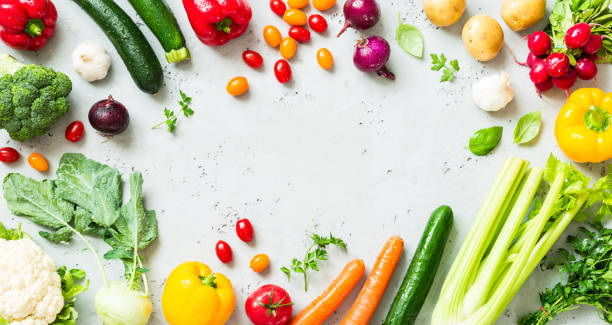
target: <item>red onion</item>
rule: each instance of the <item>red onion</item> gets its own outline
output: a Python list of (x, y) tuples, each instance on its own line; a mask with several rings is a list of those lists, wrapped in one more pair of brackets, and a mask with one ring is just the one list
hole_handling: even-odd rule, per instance
[(385, 65), (389, 59), (391, 50), (388, 42), (384, 38), (377, 36), (372, 36), (368, 38), (358, 41), (353, 60), (356, 67), (360, 70), (366, 72), (376, 72), (387, 79), (394, 80), (395, 78), (394, 74), (387, 69)]
[(116, 135), (122, 133), (129, 126), (129, 115), (127, 109), (119, 102), (113, 99), (113, 97), (109, 95), (108, 99), (100, 100), (93, 105), (89, 112), (89, 120), (92, 127), (102, 133), (103, 135), (108, 136)]
[(343, 9), (346, 22), (337, 36), (338, 38), (347, 28), (352, 27), (361, 30), (366, 30), (376, 25), (380, 18), (380, 10), (375, 0), (347, 0), (344, 5)]

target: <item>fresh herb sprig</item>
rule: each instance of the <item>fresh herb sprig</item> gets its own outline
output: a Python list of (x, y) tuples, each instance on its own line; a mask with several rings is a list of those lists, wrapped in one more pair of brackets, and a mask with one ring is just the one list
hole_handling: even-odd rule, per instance
[(519, 321), (519, 325), (542, 325), (547, 323), (562, 312), (577, 308), (581, 305), (589, 305), (598, 309), (600, 315), (607, 323), (612, 323), (612, 268), (612, 229), (605, 228), (600, 224), (594, 224), (594, 232), (581, 227), (582, 236), (568, 236), (567, 242), (574, 248), (575, 256), (564, 249), (559, 250), (560, 258), (549, 263), (546, 267), (550, 268), (557, 267), (563, 280), (555, 285), (552, 289), (547, 289), (540, 294), (541, 306), (539, 310), (524, 317)]
[(312, 239), (313, 243), (308, 249), (303, 260), (293, 259), (290, 267), (282, 267), (281, 271), (286, 274), (289, 281), (291, 278), (291, 273), (301, 273), (304, 277), (304, 281), (305, 291), (308, 291), (307, 272), (310, 268), (315, 271), (319, 271), (319, 262), (328, 260), (328, 256), (326, 248), (331, 245), (346, 249), (346, 244), (342, 239), (335, 237), (330, 233), (329, 237), (322, 236), (317, 234), (313, 234), (309, 237)]
[(460, 70), (458, 62), (456, 59), (450, 61), (448, 66), (446, 65), (447, 59), (444, 54), (436, 55), (438, 54), (430, 54), (432, 61), (432, 65), (431, 70), (436, 71), (443, 69), (443, 74), (441, 77), (440, 82), (451, 82), (454, 78), (454, 74)]
[[(162, 125), (166, 125), (167, 130), (171, 133), (175, 131), (178, 120), (178, 114), (174, 111), (164, 107), (164, 113), (166, 120), (152, 127), (153, 130), (162, 126)], [(192, 97), (187, 96), (182, 90), (179, 90), (180, 98), (177, 103), (181, 106), (181, 110), (184, 116), (187, 118), (191, 117), (194, 113), (194, 111), (191, 107)]]

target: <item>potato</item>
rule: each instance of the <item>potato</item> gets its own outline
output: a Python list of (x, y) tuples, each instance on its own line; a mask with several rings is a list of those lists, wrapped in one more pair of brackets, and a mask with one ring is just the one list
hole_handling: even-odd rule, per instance
[(434, 25), (442, 27), (449, 26), (457, 22), (464, 12), (466, 5), (466, 0), (423, 0), (423, 8), (425, 13), (428, 18)]
[(515, 31), (520, 31), (532, 26), (542, 19), (544, 18), (546, 9), (546, 0), (502, 0), (501, 16), (509, 28)]
[(465, 46), (469, 53), (476, 59), (480, 61), (489, 61), (496, 57), (503, 45), (504, 35), (500, 25), (497, 21), (489, 16), (482, 14), (471, 17), (465, 24), (462, 31), (462, 39)]

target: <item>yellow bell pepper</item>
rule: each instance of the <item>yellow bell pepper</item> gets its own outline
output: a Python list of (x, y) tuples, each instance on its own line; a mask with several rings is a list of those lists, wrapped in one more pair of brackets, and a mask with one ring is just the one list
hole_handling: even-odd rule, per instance
[(176, 267), (167, 279), (162, 297), (162, 306), (164, 315), (168, 323), (172, 325), (221, 325), (225, 324), (233, 312), (236, 302), (235, 295), (230, 280), (222, 274), (212, 272), (208, 266), (199, 262), (185, 262)]
[(567, 157), (577, 162), (591, 162), (598, 163), (612, 158), (612, 129), (611, 125), (612, 109), (612, 93), (604, 93), (601, 89), (593, 88), (583, 88), (575, 91), (570, 95), (566, 103), (561, 109), (558, 115), (555, 126), (555, 135), (558, 145)]

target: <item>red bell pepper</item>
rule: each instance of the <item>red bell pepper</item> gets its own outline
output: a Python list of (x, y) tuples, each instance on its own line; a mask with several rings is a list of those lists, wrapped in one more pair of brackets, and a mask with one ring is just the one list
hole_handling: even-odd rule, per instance
[(193, 29), (200, 40), (205, 44), (211, 46), (219, 46), (242, 35), (247, 28), (252, 15), (251, 8), (246, 0), (183, 0), (183, 4)]
[(44, 47), (48, 39), (52, 37), (54, 33), (57, 16), (57, 12), (53, 3), (49, 0), (0, 0), (0, 38), (9, 46), (18, 50), (29, 50), (34, 51), (39, 50)]

